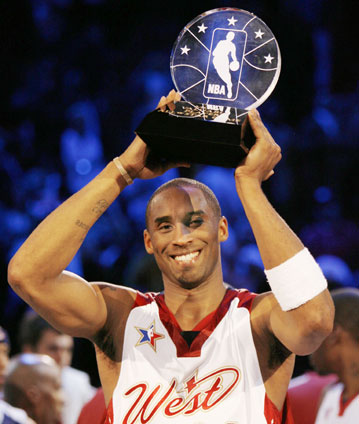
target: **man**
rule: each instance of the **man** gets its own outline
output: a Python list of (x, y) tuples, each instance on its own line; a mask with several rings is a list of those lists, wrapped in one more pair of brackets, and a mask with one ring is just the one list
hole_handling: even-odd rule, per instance
[[(99, 371), (108, 410), (107, 423), (229, 423), (274, 424), (286, 421), (286, 391), (294, 367), (294, 354), (308, 354), (315, 350), (332, 329), (333, 308), (324, 277), (310, 254), (269, 203), (261, 189), (261, 182), (272, 175), (274, 167), (280, 159), (280, 150), (264, 126), (257, 111), (250, 111), (249, 118), (257, 142), (235, 172), (236, 188), (256, 238), (268, 279), (275, 294), (267, 293), (257, 296), (245, 290), (230, 290), (223, 282), (219, 245), (228, 238), (228, 225), (212, 192), (205, 186), (193, 180), (179, 179), (168, 183), (156, 191), (148, 203), (144, 241), (147, 252), (153, 254), (162, 274), (165, 294), (142, 294), (128, 288), (104, 283), (89, 283), (78, 276), (64, 270), (81, 245), (91, 226), (134, 178), (154, 178), (176, 164), (146, 162), (150, 150), (138, 136), (120, 157), (113, 160), (95, 179), (65, 202), (43, 221), (19, 250), (9, 265), (9, 281), (14, 290), (55, 326), (68, 334), (89, 338), (95, 343)], [(162, 98), (158, 107), (173, 109), (177, 94), (173, 91), (166, 98)]]
[(321, 375), (326, 375), (332, 373), (337, 375), (338, 381), (327, 386), (324, 390), (315, 423), (318, 424), (333, 424), (337, 423), (350, 424), (354, 424), (358, 422), (359, 412), (359, 290), (356, 288), (344, 288), (331, 291), (334, 302), (335, 308), (334, 330), (325, 340), (319, 348), (311, 356), (311, 361), (317, 372)]
[[(288, 396), (290, 403), (294, 422), (300, 424), (314, 424), (315, 422), (324, 388), (330, 384), (335, 382), (339, 379), (334, 373), (327, 373), (324, 375), (320, 375), (316, 372), (311, 370), (291, 380), (288, 391)], [(333, 255), (321, 255), (315, 258), (328, 282), (328, 288), (331, 292), (336, 289), (346, 287), (354, 286), (354, 277), (349, 267), (343, 259)]]
[(53, 328), (50, 324), (33, 311), (31, 311), (24, 316), (19, 329), (20, 334), (19, 341), (22, 352), (30, 352), (48, 355), (54, 359), (61, 369), (61, 375), (62, 387), (64, 391), (65, 403), (63, 410), (63, 424), (75, 424), (83, 406), (91, 399), (96, 390), (90, 384), (89, 376), (84, 372), (76, 369), (70, 366), (72, 359), (74, 342), (71, 336), (62, 333)]
[(0, 424), (34, 424), (33, 420), (32, 420), (27, 416), (26, 412), (18, 408), (13, 407), (3, 400), (3, 389), (5, 381), (8, 364), (9, 363), (10, 343), (9, 338), (7, 332), (0, 325)]
[(4, 387), (4, 400), (12, 406), (23, 410), (38, 424), (62, 424), (61, 418), (63, 403), (60, 370), (55, 361), (47, 355), (31, 354), (22, 354), (12, 359), (10, 364)]

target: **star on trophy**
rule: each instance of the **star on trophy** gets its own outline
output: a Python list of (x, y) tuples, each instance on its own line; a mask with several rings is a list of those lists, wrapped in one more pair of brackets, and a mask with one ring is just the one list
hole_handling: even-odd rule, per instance
[(234, 8), (221, 8), (208, 11), (198, 16), (183, 28), (174, 45), (170, 61), (171, 76), (176, 89), (180, 93), (183, 100), (176, 103), (174, 111), (165, 111), (155, 110), (147, 115), (135, 131), (146, 142), (154, 153), (170, 160), (207, 164), (235, 168), (248, 152), (255, 140), (247, 116), (248, 111), (261, 105), (270, 95), (278, 80), (281, 67), (281, 58), (278, 44), (273, 34), (266, 24), (252, 13)]

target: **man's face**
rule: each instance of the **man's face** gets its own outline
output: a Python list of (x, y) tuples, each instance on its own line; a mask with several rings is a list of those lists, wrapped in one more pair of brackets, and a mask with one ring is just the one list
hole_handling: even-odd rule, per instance
[(41, 338), (38, 343), (36, 347), (36, 351), (37, 353), (49, 355), (51, 357), (56, 361), (61, 368), (70, 365), (72, 360), (73, 348), (73, 341), (72, 337), (64, 334), (60, 334), (50, 329), (46, 329), (43, 333)]
[(216, 217), (201, 190), (193, 187), (171, 187), (160, 193), (153, 199), (149, 210), (148, 221), (148, 228), (144, 233), (145, 245), (147, 252), (154, 255), (157, 263), (163, 275), (164, 282), (168, 281), (178, 284), (187, 289), (191, 289), (198, 286), (215, 275), (221, 275), (220, 250), (219, 242), (226, 240), (228, 236), (228, 229), (226, 219)]
[(9, 360), (9, 345), (6, 343), (0, 343), (0, 391), (2, 391), (5, 379), (5, 375)]
[(46, 370), (36, 383), (39, 395), (37, 404), (36, 405), (36, 417), (35, 421), (39, 424), (62, 424), (62, 415), (64, 403), (64, 397), (61, 385), (61, 378), (60, 369), (54, 366), (55, 367), (46, 367)]

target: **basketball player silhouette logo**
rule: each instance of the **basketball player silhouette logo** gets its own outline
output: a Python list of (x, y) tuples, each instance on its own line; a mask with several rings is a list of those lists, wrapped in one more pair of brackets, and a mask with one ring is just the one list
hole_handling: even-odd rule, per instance
[(246, 32), (238, 30), (229, 30), (221, 28), (216, 28), (213, 32), (211, 46), (209, 53), (208, 62), (203, 94), (204, 98), (211, 99), (226, 100), (232, 102), (237, 99), (241, 70), (241, 64), (243, 60), (243, 52), (246, 41)]
[[(218, 42), (212, 53), (213, 57), (213, 65), (219, 76), (225, 83), (227, 87), (227, 98), (232, 98), (232, 80), (231, 71), (239, 71), (239, 63), (236, 56), (236, 47), (233, 41), (235, 34), (233, 31), (229, 31), (227, 34), (225, 39)], [(233, 59), (230, 63), (230, 56)]]

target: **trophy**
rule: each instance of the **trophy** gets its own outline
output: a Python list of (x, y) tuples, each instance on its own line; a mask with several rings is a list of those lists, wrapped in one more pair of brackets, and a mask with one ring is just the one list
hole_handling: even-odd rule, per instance
[(175, 110), (155, 110), (147, 115), (135, 131), (148, 145), (154, 154), (167, 160), (180, 161), (230, 167), (236, 167), (246, 155), (255, 141), (247, 116), (249, 110), (257, 107), (265, 101), (274, 89), (279, 77), (281, 66), (281, 58), (278, 44), (273, 34), (266, 24), (252, 13), (234, 8), (219, 8), (201, 14), (184, 27), (173, 46), (170, 62), (170, 67), (173, 83), (183, 99), (175, 104)]

